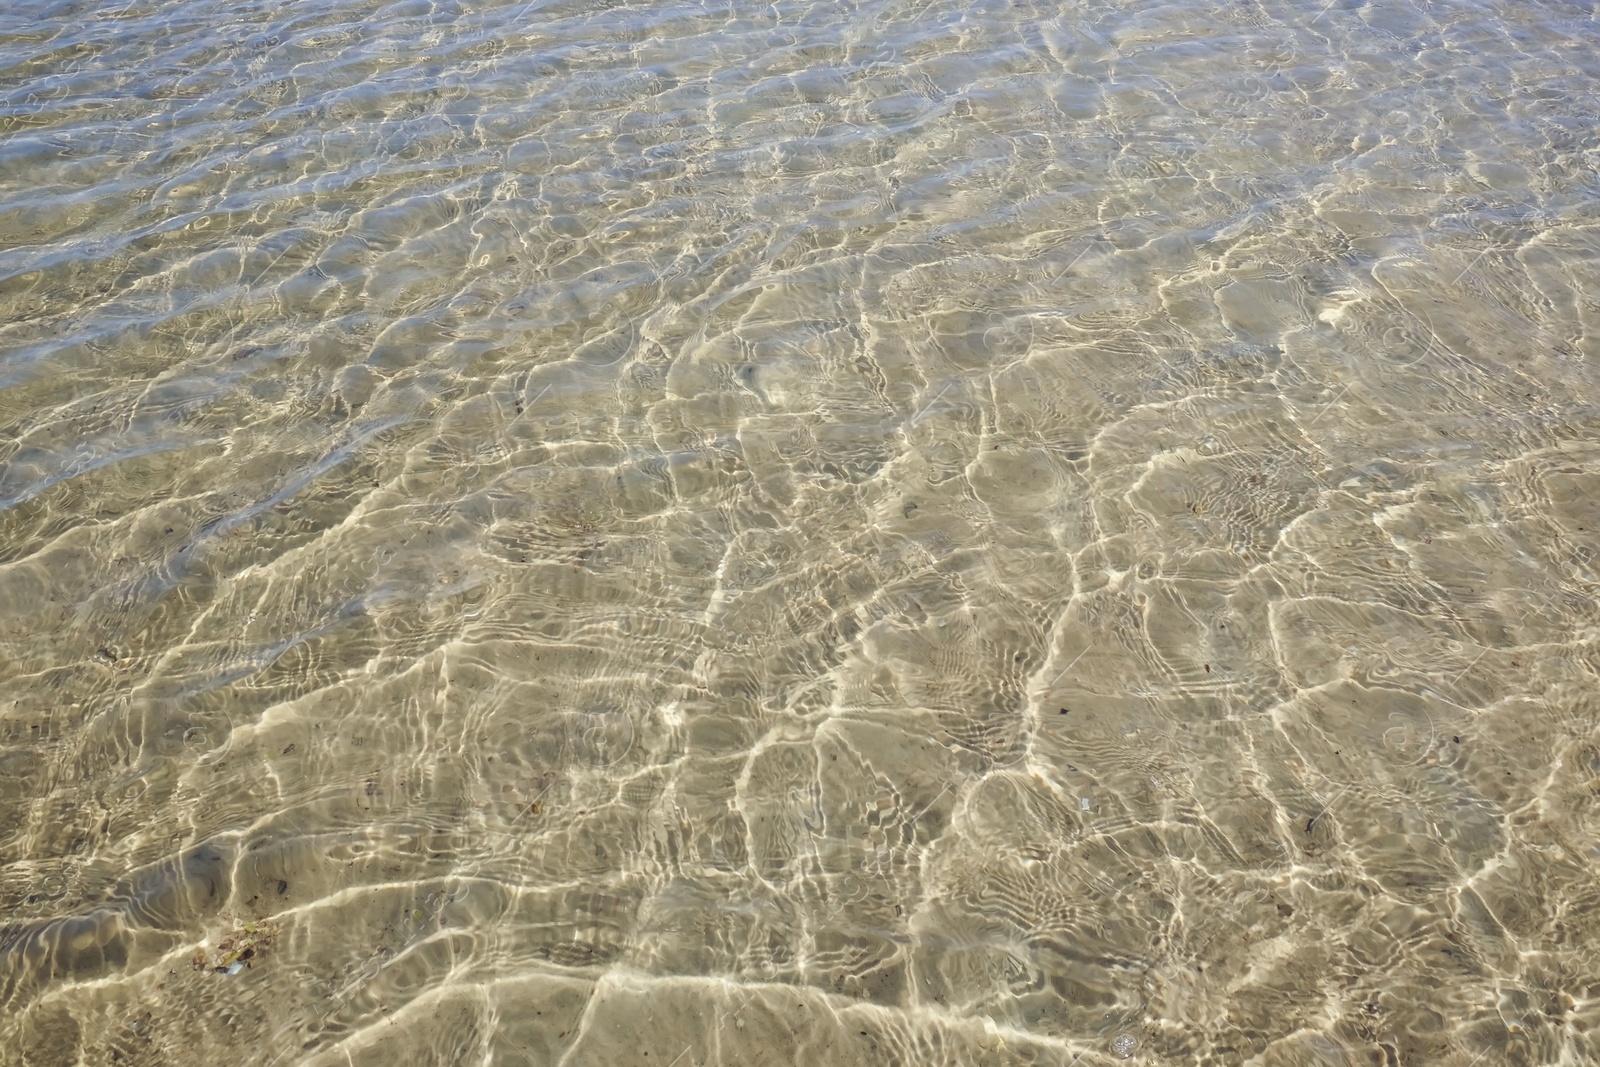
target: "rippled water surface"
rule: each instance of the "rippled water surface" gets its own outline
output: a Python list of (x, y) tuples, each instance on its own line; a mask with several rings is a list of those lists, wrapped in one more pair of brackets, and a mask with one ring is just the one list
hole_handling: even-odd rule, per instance
[(607, 1065), (1580, 1065), (1600, 1060), (1600, 535), (1600, 29), (1593, 4), (1501, 2), (651, 2), (12, 0), (0, 20), (0, 1064)]

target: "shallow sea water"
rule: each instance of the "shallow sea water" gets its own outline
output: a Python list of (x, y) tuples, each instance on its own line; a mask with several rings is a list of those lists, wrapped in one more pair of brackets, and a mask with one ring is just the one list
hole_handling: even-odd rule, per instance
[(13, 1), (0, 22), (0, 1064), (611, 1065), (1576, 1065), (1600, 1061), (1600, 563), (1600, 29), (1592, 3), (778, 3)]

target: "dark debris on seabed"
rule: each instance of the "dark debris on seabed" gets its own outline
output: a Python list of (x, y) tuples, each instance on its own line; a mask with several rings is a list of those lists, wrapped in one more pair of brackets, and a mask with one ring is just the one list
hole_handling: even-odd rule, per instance
[(196, 971), (235, 975), (259, 962), (270, 950), (280, 931), (278, 924), (270, 920), (258, 920), (245, 923), (220, 940), (214, 949), (200, 949), (191, 960)]

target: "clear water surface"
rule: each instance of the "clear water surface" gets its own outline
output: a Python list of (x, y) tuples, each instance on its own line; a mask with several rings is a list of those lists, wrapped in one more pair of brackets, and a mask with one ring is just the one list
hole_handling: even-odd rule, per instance
[(608, 2), (11, 0), (0, 14), (0, 1054), (3, 1064), (608, 1065), (1579, 1065), (1600, 1061), (1600, 602), (1600, 31), (1594, 4), (1547, 2)]

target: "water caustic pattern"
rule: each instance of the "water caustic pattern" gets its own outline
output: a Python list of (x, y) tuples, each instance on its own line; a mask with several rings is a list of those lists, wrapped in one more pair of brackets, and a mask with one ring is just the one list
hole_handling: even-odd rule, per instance
[(1554, 3), (867, 3), (16, 2), (0, 20), (0, 1062), (18, 1064), (765, 1064), (1580, 1065), (1600, 1058), (1600, 707), (1600, 380), (1600, 35), (1591, 6)]

